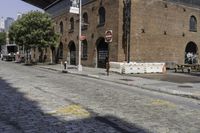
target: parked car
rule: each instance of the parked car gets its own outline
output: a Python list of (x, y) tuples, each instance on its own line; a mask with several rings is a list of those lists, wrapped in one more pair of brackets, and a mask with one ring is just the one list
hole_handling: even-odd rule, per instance
[(15, 56), (18, 51), (18, 46), (15, 44), (5, 44), (7, 45), (2, 45), (1, 48), (1, 60), (12, 61), (16, 60), (15, 59)]

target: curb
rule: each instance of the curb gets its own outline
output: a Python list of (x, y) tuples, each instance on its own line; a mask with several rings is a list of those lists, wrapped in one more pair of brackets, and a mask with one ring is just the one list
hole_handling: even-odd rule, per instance
[(95, 79), (99, 79), (105, 81), (111, 82), (124, 85), (131, 86), (146, 90), (158, 92), (171, 95), (179, 96), (187, 98), (195, 99), (196, 100), (200, 100), (200, 95), (196, 95), (193, 93), (180, 91), (174, 90), (165, 89), (165, 88), (154, 89), (150, 87), (145, 87), (137, 85), (130, 84), (126, 83), (124, 83), (117, 81), (108, 80), (101, 78), (99, 77), (101, 76), (90, 74), (84, 74), (76, 73), (65, 70), (60, 70), (52, 68), (39, 66), (39, 68), (46, 69), (54, 71), (56, 71), (60, 72), (60, 71), (64, 73), (67, 73), (80, 76), (87, 77)]

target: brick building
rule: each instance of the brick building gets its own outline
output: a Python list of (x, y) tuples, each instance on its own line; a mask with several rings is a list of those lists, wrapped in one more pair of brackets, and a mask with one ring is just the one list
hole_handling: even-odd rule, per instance
[[(200, 2), (192, 0), (131, 0), (130, 32), (130, 61), (143, 62), (166, 62), (169, 67), (176, 63), (198, 63), (199, 61), (200, 33), (200, 23), (199, 25), (200, 17)], [(126, 30), (125, 25), (126, 19), (124, 4), (123, 0), (83, 0), (82, 13), (83, 21), (84, 25), (82, 27), (82, 35), (86, 36), (86, 39), (82, 41), (82, 56), (81, 61), (83, 66), (100, 67), (104, 67), (104, 62), (109, 53), (110, 60), (119, 62), (128, 60), (127, 40), (125, 32)], [(56, 59), (66, 60), (72, 64), (76, 65), (78, 61), (78, 29), (79, 19), (78, 15), (69, 13), (70, 0), (49, 0), (48, 2), (44, 3), (34, 0), (23, 0), (44, 9), (47, 12), (51, 14), (55, 25), (54, 29), (61, 34), (60, 43), (55, 50), (54, 55)], [(106, 30), (112, 30), (113, 34), (113, 38), (111, 43), (106, 43), (104, 38)]]

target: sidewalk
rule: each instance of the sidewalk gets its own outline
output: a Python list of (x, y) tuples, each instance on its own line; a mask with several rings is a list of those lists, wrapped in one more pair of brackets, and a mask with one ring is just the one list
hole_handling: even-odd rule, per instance
[[(76, 67), (76, 66), (67, 65), (67, 73), (73, 74), (81, 76), (87, 76), (87, 77), (99, 79), (107, 81), (125, 85), (137, 87), (143, 89), (160, 92), (169, 94), (174, 95), (191, 98), (195, 99), (200, 100), (200, 83), (175, 83), (164, 81), (154, 80), (152, 79), (142, 78), (132, 75), (123, 75), (115, 73), (110, 73), (109, 77), (108, 75), (107, 77), (105, 69), (95, 68), (83, 67), (83, 71), (79, 72)], [(39, 68), (62, 72), (64, 67), (59, 64), (55, 65), (44, 65), (40, 64), (35, 66)]]

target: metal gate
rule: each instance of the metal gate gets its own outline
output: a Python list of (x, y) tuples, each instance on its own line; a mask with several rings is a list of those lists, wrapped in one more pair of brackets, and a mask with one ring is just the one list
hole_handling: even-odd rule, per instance
[(106, 67), (106, 63), (105, 60), (107, 56), (108, 58), (108, 51), (106, 50), (102, 50), (98, 51), (98, 67), (101, 68), (105, 68)]
[(71, 51), (70, 54), (70, 65), (76, 65), (76, 51)]

